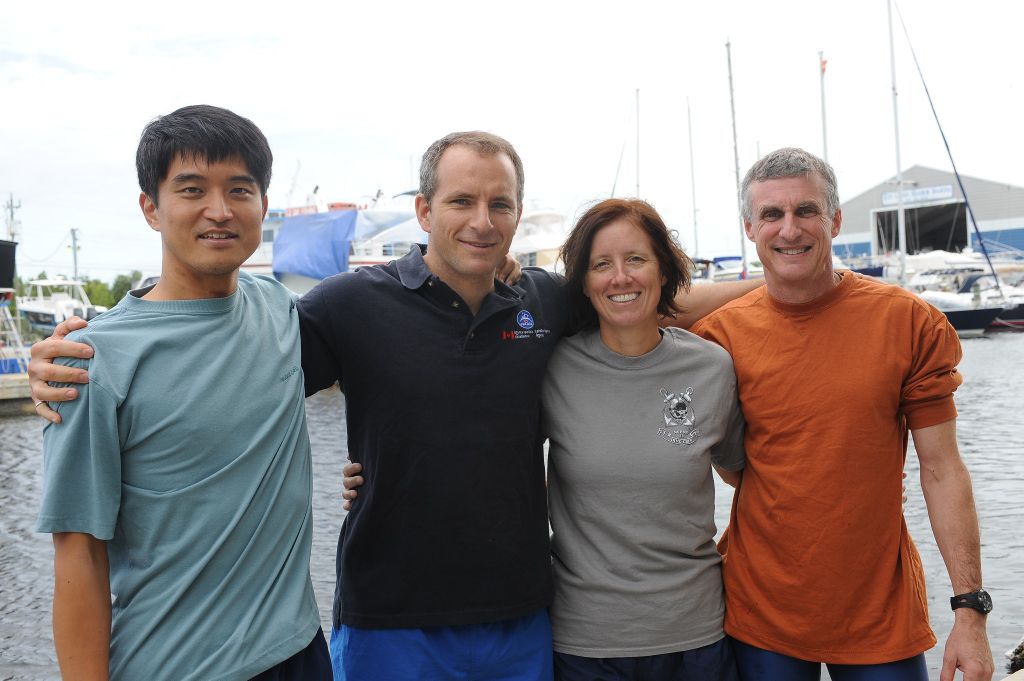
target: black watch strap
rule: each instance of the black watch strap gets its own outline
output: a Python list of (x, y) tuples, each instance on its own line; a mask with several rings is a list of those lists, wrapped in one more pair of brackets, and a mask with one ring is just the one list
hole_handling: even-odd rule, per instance
[(961, 608), (970, 608), (975, 610), (984, 614), (991, 612), (993, 606), (991, 598), (987, 591), (981, 589), (977, 591), (958, 595), (951, 598), (951, 608), (954, 610)]

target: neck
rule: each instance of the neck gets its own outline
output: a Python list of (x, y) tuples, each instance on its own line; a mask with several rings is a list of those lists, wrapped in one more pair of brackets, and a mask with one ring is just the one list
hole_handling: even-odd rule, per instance
[(432, 259), (429, 250), (424, 256), (424, 261), (430, 271), (439, 278), (449, 287), (462, 298), (474, 315), (478, 312), (486, 296), (494, 290), (495, 271), (479, 276), (462, 276)]
[(780, 302), (790, 304), (802, 304), (811, 302), (825, 295), (835, 288), (842, 280), (842, 276), (830, 268), (812, 281), (802, 281), (792, 282), (774, 277), (770, 272), (765, 271), (766, 288), (770, 296)]
[(185, 300), (191, 300), (221, 298), (232, 295), (237, 290), (238, 269), (226, 275), (178, 277), (171, 273), (165, 268), (161, 273), (160, 281), (142, 298), (150, 301)]
[(636, 357), (646, 354), (654, 349), (661, 342), (661, 333), (656, 321), (651, 325), (645, 325), (641, 328), (632, 327), (626, 328), (615, 328), (604, 325), (600, 326), (599, 330), (602, 341), (607, 348), (620, 355), (631, 357)]

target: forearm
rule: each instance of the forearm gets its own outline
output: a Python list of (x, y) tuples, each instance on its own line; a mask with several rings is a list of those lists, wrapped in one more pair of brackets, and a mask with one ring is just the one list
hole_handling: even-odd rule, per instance
[(949, 575), (953, 594), (971, 592), (982, 588), (982, 575), (980, 557), (980, 532), (970, 475), (958, 456), (955, 462), (946, 466), (940, 471), (921, 465), (921, 483), (934, 536)]
[(728, 282), (720, 282), (712, 284), (704, 284), (691, 286), (689, 292), (680, 292), (675, 299), (676, 305), (682, 311), (673, 318), (664, 318), (661, 323), (665, 326), (674, 326), (687, 329), (700, 319), (725, 304), (763, 285), (763, 279)]
[(734, 488), (737, 488), (742, 476), (742, 470), (736, 471), (731, 471), (714, 466), (715, 470), (719, 476), (725, 483)]
[(108, 677), (111, 616), (111, 605), (106, 544), (88, 535), (73, 533), (54, 534), (55, 560), (55, 581), (53, 611), (54, 640), (62, 678), (66, 681), (105, 681)]

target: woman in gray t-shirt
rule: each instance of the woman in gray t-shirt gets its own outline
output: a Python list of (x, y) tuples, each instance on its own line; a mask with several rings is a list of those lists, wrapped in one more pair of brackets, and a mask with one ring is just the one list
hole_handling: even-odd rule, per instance
[(553, 534), (555, 594), (551, 611), (557, 679), (613, 678), (688, 679), (736, 679), (731, 649), (722, 629), (723, 606), (720, 558), (715, 545), (713, 466), (732, 483), (744, 465), (743, 425), (731, 359), (723, 349), (678, 328), (660, 328), (659, 321), (676, 313), (675, 296), (689, 288), (691, 262), (673, 241), (658, 213), (644, 201), (612, 199), (598, 203), (580, 218), (562, 249), (575, 335), (562, 341), (551, 359), (542, 396), (544, 427), (549, 439), (549, 510)]

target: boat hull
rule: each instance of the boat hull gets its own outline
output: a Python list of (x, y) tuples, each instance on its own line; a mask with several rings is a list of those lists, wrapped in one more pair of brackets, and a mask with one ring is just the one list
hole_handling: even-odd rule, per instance
[(981, 336), (1003, 310), (1002, 308), (976, 308), (978, 309), (942, 310), (951, 324), (961, 338), (968, 338)]

